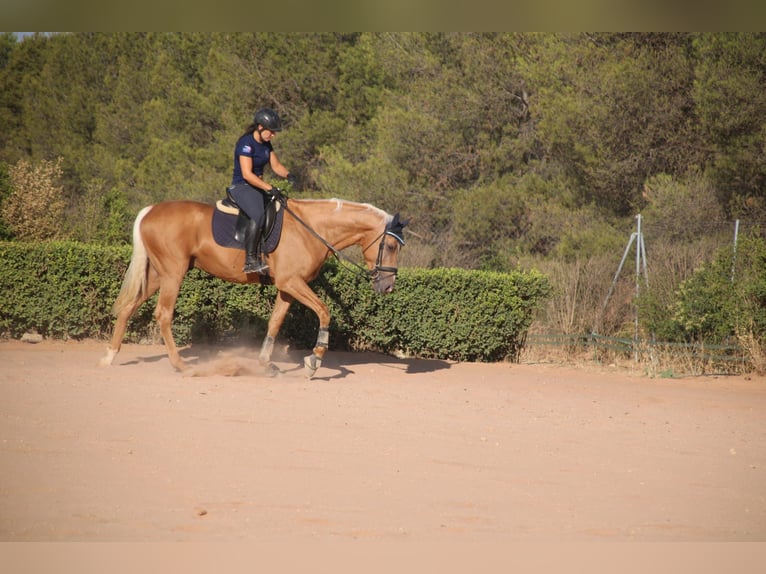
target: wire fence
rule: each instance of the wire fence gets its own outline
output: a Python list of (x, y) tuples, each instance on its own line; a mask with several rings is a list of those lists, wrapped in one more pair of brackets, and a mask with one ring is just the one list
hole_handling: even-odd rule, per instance
[(601, 335), (593, 333), (582, 334), (529, 333), (524, 346), (529, 349), (550, 347), (559, 349), (573, 355), (591, 353), (594, 359), (599, 360), (607, 356), (619, 356), (641, 363), (653, 364), (656, 369), (677, 367), (681, 366), (693, 374), (712, 373), (726, 373), (750, 369), (750, 355), (746, 349), (738, 345), (726, 344), (686, 343), (664, 342)]
[[(543, 358), (582, 360), (589, 354), (597, 361), (629, 359), (658, 373), (664, 368), (696, 374), (702, 373), (763, 372), (766, 361), (763, 340), (748, 341), (746, 337), (731, 337), (730, 344), (659, 342), (647, 335), (648, 324), (642, 330), (638, 297), (647, 292), (659, 301), (672, 301), (680, 284), (695, 273), (704, 262), (712, 260), (720, 249), (729, 249), (733, 256), (730, 281), (735, 282), (735, 263), (738, 253), (738, 241), (745, 236), (766, 237), (766, 222), (760, 219), (694, 222), (694, 226), (684, 226), (677, 222), (646, 220), (639, 213), (634, 219), (633, 230), (626, 229), (626, 242), (620, 262), (612, 268), (603, 260), (589, 261), (585, 264), (551, 266), (552, 278), (556, 291), (534, 328), (527, 334), (524, 356), (532, 360)], [(619, 333), (624, 336), (599, 336), (598, 332)], [(632, 333), (626, 335), (629, 322), (633, 324)], [(607, 283), (607, 272), (612, 282)]]

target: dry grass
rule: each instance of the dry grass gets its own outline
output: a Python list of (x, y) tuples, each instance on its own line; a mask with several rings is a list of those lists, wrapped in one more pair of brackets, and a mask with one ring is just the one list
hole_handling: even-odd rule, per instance
[(63, 174), (61, 157), (53, 161), (43, 160), (34, 164), (22, 159), (8, 170), (13, 191), (2, 204), (2, 218), (19, 240), (30, 241), (37, 241), (63, 238), (62, 223), (65, 206), (63, 187), (58, 184)]
[(751, 330), (745, 334), (738, 336), (738, 343), (745, 351), (747, 355), (753, 371), (757, 374), (762, 375), (766, 374), (766, 349), (763, 343), (756, 338)]
[(733, 354), (717, 347), (707, 348), (703, 345), (687, 345), (640, 342), (637, 348), (621, 350), (613, 348), (612, 340), (592, 340), (575, 344), (546, 341), (541, 343), (544, 339), (532, 337), (520, 355), (520, 363), (547, 363), (577, 366), (605, 366), (616, 367), (641, 374), (653, 378), (670, 378), (711, 374), (737, 374), (753, 372), (764, 374), (764, 362), (762, 346), (751, 336), (746, 342), (740, 342), (741, 351)]

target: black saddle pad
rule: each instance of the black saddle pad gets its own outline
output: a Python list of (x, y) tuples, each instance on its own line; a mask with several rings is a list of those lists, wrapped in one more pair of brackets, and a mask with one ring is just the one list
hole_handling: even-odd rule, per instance
[[(238, 216), (222, 212), (216, 207), (213, 212), (212, 223), (212, 230), (214, 239), (216, 243), (224, 247), (229, 247), (244, 250), (244, 246), (243, 242), (237, 241), (234, 236), (237, 217)], [(265, 252), (270, 253), (275, 250), (279, 243), (282, 228), (284, 209), (280, 209), (277, 213), (273, 228), (271, 232), (266, 239), (265, 244)]]

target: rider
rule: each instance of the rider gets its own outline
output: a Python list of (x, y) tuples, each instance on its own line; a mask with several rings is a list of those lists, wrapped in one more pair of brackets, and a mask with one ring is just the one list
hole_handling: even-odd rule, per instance
[(232, 183), (227, 190), (228, 195), (251, 220), (245, 232), (245, 243), (246, 257), (243, 272), (248, 273), (265, 273), (269, 266), (263, 261), (260, 247), (262, 231), (265, 217), (265, 203), (267, 195), (276, 195), (280, 191), (263, 180), (264, 167), (267, 163), (276, 175), (286, 179), (293, 185), (296, 179), (279, 160), (272, 147), (271, 141), (278, 131), (282, 131), (282, 124), (278, 114), (270, 108), (261, 108), (255, 114), (253, 122), (238, 140), (235, 147)]

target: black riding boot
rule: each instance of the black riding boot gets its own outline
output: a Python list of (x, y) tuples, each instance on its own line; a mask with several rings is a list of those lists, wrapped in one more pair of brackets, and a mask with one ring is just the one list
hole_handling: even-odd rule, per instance
[(262, 259), (260, 250), (261, 234), (262, 230), (256, 221), (250, 220), (245, 230), (245, 236), (244, 241), (246, 253), (245, 264), (242, 272), (249, 273), (257, 273), (262, 274), (268, 272), (268, 265)]

